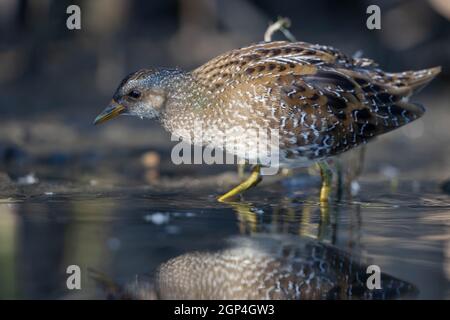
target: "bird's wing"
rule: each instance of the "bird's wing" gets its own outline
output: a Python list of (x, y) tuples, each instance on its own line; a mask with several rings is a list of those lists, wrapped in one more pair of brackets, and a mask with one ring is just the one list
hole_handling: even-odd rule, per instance
[(380, 83), (375, 83), (363, 74), (349, 69), (326, 67), (319, 67), (314, 74), (284, 76), (280, 80), (280, 103), (287, 106), (287, 113), (280, 107), (280, 112), (284, 113), (280, 118), (288, 118), (280, 129), (295, 133), (297, 138), (288, 140), (294, 142), (287, 146), (295, 150), (295, 144), (299, 146), (298, 155), (314, 158), (326, 157), (340, 153), (367, 141), (376, 136), (390, 131), (414, 120), (422, 115), (425, 110), (419, 105), (407, 102), (406, 98), (409, 94), (410, 88), (399, 88)]

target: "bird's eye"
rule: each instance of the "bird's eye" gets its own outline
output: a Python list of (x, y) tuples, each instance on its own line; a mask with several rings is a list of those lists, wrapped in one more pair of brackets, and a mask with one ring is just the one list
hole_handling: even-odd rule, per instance
[(128, 95), (130, 97), (136, 99), (140, 97), (141, 96), (141, 92), (140, 92), (136, 90), (133, 90), (129, 92)]

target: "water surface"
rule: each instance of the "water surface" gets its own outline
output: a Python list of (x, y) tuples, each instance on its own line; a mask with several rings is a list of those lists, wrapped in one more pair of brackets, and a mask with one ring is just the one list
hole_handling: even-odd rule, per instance
[[(399, 280), (412, 290), (389, 298), (449, 298), (450, 258), (450, 197), (440, 192), (438, 187), (432, 183), (402, 182), (395, 191), (388, 182), (362, 182), (361, 191), (353, 200), (343, 200), (322, 208), (317, 202), (317, 189), (313, 187), (299, 187), (305, 178), (293, 177), (251, 192), (244, 201), (226, 204), (215, 202), (214, 193), (180, 190), (160, 192), (140, 187), (101, 192), (51, 193), (32, 196), (18, 196), (0, 200), (0, 298), (105, 298), (108, 294), (90, 274), (90, 270), (101, 272), (115, 283), (125, 286), (136, 281), (148, 282), (153, 289), (155, 271), (169, 259), (194, 252), (219, 254), (230, 247), (230, 240), (235, 248), (244, 243), (265, 246), (265, 240), (270, 239), (272, 254), (277, 246), (307, 243), (317, 246), (325, 246), (361, 264), (361, 271), (369, 264), (379, 265), (382, 273)], [(82, 290), (70, 292), (66, 287), (66, 267), (73, 264), (80, 266), (82, 273)], [(356, 271), (343, 268), (336, 273), (343, 275)], [(284, 266), (295, 263), (283, 259)], [(328, 260), (326, 266), (333, 268), (333, 262)], [(360, 298), (354, 293), (345, 298)], [(208, 286), (225, 285), (212, 283)], [(334, 269), (332, 277), (337, 277)]]

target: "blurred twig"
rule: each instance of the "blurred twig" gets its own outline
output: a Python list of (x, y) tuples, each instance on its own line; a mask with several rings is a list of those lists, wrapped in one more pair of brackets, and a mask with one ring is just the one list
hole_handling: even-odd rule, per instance
[(288, 29), (291, 25), (291, 21), (287, 18), (279, 17), (277, 21), (273, 23), (270, 24), (266, 31), (264, 35), (264, 42), (268, 42), (272, 41), (272, 37), (275, 32), (280, 31), (281, 31), (286, 38), (290, 41), (292, 42), (296, 42), (296, 38), (293, 35)]

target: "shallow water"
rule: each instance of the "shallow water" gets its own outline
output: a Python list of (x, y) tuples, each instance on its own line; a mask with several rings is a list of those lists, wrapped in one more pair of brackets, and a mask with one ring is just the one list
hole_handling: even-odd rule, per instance
[[(0, 298), (105, 298), (108, 294), (90, 274), (89, 269), (103, 273), (115, 283), (122, 285), (139, 280), (153, 283), (155, 272), (160, 265), (172, 258), (197, 251), (215, 253), (220, 256), (224, 249), (230, 247), (230, 238), (239, 253), (242, 242), (264, 247), (270, 238), (271, 255), (287, 243), (295, 245), (306, 242), (314, 246), (323, 245), (338, 251), (332, 257), (342, 256), (362, 263), (361, 271), (369, 264), (379, 265), (382, 273), (398, 279), (412, 290), (384, 298), (450, 298), (450, 197), (440, 192), (438, 187), (432, 183), (403, 182), (394, 190), (388, 182), (362, 182), (360, 194), (350, 201), (335, 202), (324, 208), (317, 204), (317, 188), (306, 186), (312, 182), (299, 178), (289, 178), (274, 185), (264, 186), (250, 192), (245, 201), (227, 204), (216, 203), (213, 191), (208, 194), (178, 190), (170, 193), (157, 193), (144, 187), (97, 193), (46, 194), (30, 197), (17, 197), (0, 200)], [(66, 267), (74, 264), (80, 266), (82, 275), (82, 289), (70, 291), (66, 287)], [(352, 268), (343, 268), (328, 275), (332, 279), (337, 274), (352, 277)], [(325, 287), (319, 287), (319, 297), (326, 297)], [(339, 298), (359, 298), (356, 292)], [(325, 261), (328, 267), (333, 270), (333, 261)], [(291, 261), (285, 259), (282, 265), (290, 267)], [(213, 282), (210, 287), (226, 284)]]

